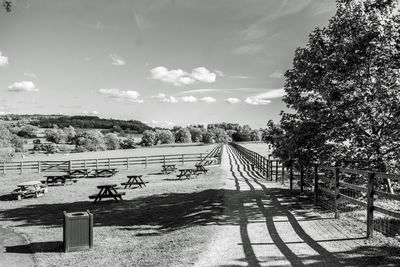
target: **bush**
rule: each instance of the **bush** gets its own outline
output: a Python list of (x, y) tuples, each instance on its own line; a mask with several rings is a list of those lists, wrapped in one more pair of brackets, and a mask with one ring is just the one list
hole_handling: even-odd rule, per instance
[(116, 134), (112, 133), (109, 133), (104, 136), (104, 141), (105, 145), (108, 150), (114, 150), (119, 149), (120, 145), (120, 141)]
[(180, 128), (175, 134), (175, 139), (177, 142), (184, 143), (191, 143), (192, 139), (191, 134), (188, 128)]
[(142, 140), (141, 145), (144, 146), (151, 146), (155, 144), (156, 144), (157, 138), (156, 140), (156, 135), (155, 131), (151, 130), (147, 130), (143, 132)]

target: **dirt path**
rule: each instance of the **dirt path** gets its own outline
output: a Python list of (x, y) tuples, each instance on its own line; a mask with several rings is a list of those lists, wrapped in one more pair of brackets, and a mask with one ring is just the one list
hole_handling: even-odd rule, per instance
[(221, 167), (226, 178), (224, 206), (226, 217), (237, 218), (229, 223), (220, 226), (219, 232), (208, 248), (201, 256), (195, 266), (378, 266), (395, 266), (399, 261), (399, 246), (389, 247), (380, 240), (378, 245), (376, 240), (365, 240), (363, 229), (342, 220), (334, 220), (330, 214), (318, 212), (310, 205), (299, 205), (297, 197), (293, 195), (285, 188), (275, 183), (265, 181), (259, 173), (250, 169), (249, 163), (230, 147), (226, 146), (223, 155)]
[(0, 266), (14, 267), (28, 267), (35, 266), (33, 259), (32, 254), (26, 254), (22, 253), (21, 249), (26, 247), (26, 242), (24, 238), (19, 234), (12, 231), (8, 229), (0, 227)]

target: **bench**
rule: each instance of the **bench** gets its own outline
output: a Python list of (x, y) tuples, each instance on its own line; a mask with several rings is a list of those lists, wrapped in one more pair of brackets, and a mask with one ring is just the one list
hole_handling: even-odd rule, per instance
[(142, 179), (142, 175), (129, 175), (127, 176), (128, 180), (129, 181), (125, 182), (124, 182), (120, 184), (125, 186), (124, 189), (128, 188), (126, 187), (131, 187), (133, 185), (139, 185), (139, 186), (141, 189), (143, 184), (145, 186), (147, 185), (145, 184), (149, 182), (145, 182)]
[(125, 195), (125, 192), (117, 192), (115, 188), (118, 185), (114, 184), (109, 184), (105, 185), (100, 185), (96, 187), (101, 190), (99, 192), (98, 194), (90, 195), (89, 194), (89, 199), (94, 199), (94, 203), (101, 201), (104, 198), (114, 198), (115, 201), (118, 202), (118, 199), (122, 200), (122, 196)]

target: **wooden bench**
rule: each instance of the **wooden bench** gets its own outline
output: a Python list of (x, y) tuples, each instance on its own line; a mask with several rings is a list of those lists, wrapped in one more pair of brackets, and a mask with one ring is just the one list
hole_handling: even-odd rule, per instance
[(189, 179), (193, 176), (191, 175), (196, 175), (197, 177), (196, 169), (179, 169), (180, 173), (177, 176), (179, 179), (180, 180), (183, 178)]
[(18, 184), (17, 187), (19, 187), (10, 193), (14, 197), (12, 198), (19, 200), (23, 198), (31, 197), (35, 197), (36, 198), (47, 194), (47, 186), (43, 185), (41, 185), (39, 181), (29, 181), (31, 182), (26, 182)]
[(118, 202), (118, 199), (122, 200), (122, 196), (125, 195), (125, 192), (117, 192), (115, 188), (118, 185), (114, 184), (109, 184), (105, 185), (100, 185), (96, 187), (101, 190), (99, 192), (98, 194), (90, 195), (89, 194), (89, 199), (94, 199), (94, 203), (101, 201), (104, 198), (114, 198), (115, 201)]
[(196, 174), (200, 174), (202, 173), (206, 174), (208, 171), (204, 166), (203, 164), (197, 164), (195, 165), (196, 169)]
[(145, 186), (147, 185), (145, 184), (149, 182), (144, 182), (142, 179), (142, 175), (129, 175), (127, 176), (128, 180), (129, 181), (125, 182), (124, 182), (120, 184), (125, 186), (124, 189), (125, 189), (134, 185), (138, 185), (141, 189), (143, 184), (143, 186)]
[(173, 173), (176, 169), (177, 171), (177, 169), (175, 164), (164, 164), (166, 165), (162, 165), (162, 170), (160, 171), (164, 174), (168, 174)]

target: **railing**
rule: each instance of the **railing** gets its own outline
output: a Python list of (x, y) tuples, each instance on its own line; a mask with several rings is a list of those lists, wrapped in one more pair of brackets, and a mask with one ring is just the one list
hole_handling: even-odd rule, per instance
[[(388, 179), (395, 181), (400, 181), (400, 174), (392, 174), (355, 169), (317, 165), (300, 168), (299, 170), (294, 170), (293, 164), (286, 163), (282, 164), (278, 159), (268, 159), (251, 150), (234, 143), (230, 144), (243, 156), (249, 160), (259, 171), (266, 179), (278, 181), (285, 183), (285, 178), (289, 175), (289, 190), (298, 189), (301, 195), (307, 194), (312, 196), (314, 204), (333, 210), (335, 218), (339, 218), (341, 212), (354, 217), (358, 220), (365, 222), (367, 227), (366, 233), (367, 237), (372, 237), (374, 229), (378, 231), (390, 236), (400, 237), (400, 198), (400, 194), (392, 194), (377, 189), (377, 182), (381, 180)], [(356, 184), (350, 181), (360, 181), (360, 184)]]
[(217, 147), (207, 154), (199, 153), (185, 154), (163, 155), (144, 156), (113, 158), (103, 158), (89, 159), (53, 161), (35, 161), (13, 162), (0, 162), (0, 173), (19, 172), (19, 173), (30, 172), (52, 172), (63, 171), (82, 168), (107, 168), (124, 167), (128, 170), (130, 166), (140, 165), (144, 165), (147, 169), (147, 165), (158, 164), (181, 163), (183, 166), (185, 163), (196, 162), (201, 162), (205, 165), (218, 164), (220, 163), (220, 157), (218, 153), (218, 147)]

